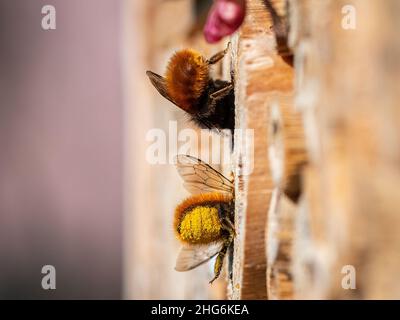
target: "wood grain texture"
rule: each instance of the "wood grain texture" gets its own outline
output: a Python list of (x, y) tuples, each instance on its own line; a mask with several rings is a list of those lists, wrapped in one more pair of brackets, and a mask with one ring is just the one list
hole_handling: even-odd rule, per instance
[(268, 264), (267, 267), (267, 282), (268, 298), (277, 300), (284, 299), (292, 299), (294, 294), (293, 278), (292, 273), (292, 259), (294, 227), (296, 207), (294, 203), (277, 188), (273, 192), (271, 200), (266, 228), (266, 252)]
[(242, 135), (240, 131), (235, 131), (235, 147), (234, 154), (236, 185), (236, 204), (235, 221), (237, 229), (237, 236), (235, 240), (233, 283), (231, 290), (231, 299), (267, 299), (266, 280), (265, 227), (271, 194), (273, 185), (268, 162), (268, 131), (267, 127), (270, 105), (275, 101), (292, 93), (292, 84), (291, 69), (275, 51), (275, 39), (271, 29), (271, 20), (262, 2), (258, 0), (249, 0), (248, 5), (247, 17), (238, 35), (233, 41), (234, 54), (233, 61), (235, 73), (236, 129), (251, 129), (254, 139)]
[(307, 162), (307, 154), (305, 145), (303, 125), (302, 121), (301, 114), (295, 110), (293, 102), (293, 96), (288, 96), (276, 101), (270, 106), (270, 110), (268, 126), (269, 139), (268, 144), (268, 153), (272, 176), (275, 186), (282, 189), (289, 198), (296, 202), (301, 194), (301, 175), (302, 169)]

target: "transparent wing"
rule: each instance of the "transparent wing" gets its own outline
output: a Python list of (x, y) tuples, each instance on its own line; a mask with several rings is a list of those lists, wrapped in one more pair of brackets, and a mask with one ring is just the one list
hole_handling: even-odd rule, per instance
[(176, 262), (175, 270), (180, 272), (187, 271), (191, 270), (208, 261), (222, 250), (223, 242), (217, 242), (210, 245), (196, 246), (185, 245), (181, 249), (178, 255)]
[(153, 85), (162, 96), (179, 107), (174, 100), (170, 97), (166, 88), (165, 78), (151, 71), (146, 71), (146, 75), (148, 76), (150, 80)]
[(197, 194), (207, 192), (219, 192), (233, 194), (234, 187), (233, 182), (201, 160), (188, 155), (177, 155), (175, 159), (178, 172), (184, 181), (184, 187), (193, 194)]

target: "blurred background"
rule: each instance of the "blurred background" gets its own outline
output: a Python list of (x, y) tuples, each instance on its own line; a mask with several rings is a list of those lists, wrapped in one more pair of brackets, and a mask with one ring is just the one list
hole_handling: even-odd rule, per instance
[[(0, 289), (0, 299), (110, 298), (114, 299), (173, 298), (221, 298), (225, 295), (223, 280), (211, 287), (207, 284), (211, 274), (208, 265), (186, 274), (173, 271), (179, 246), (173, 234), (171, 225), (174, 206), (186, 195), (173, 165), (151, 165), (146, 161), (147, 133), (152, 127), (167, 130), (170, 120), (178, 120), (178, 126), (189, 127), (182, 113), (165, 100), (151, 86), (144, 72), (149, 69), (162, 74), (170, 53), (184, 46), (192, 46), (207, 55), (217, 52), (223, 46), (206, 46), (200, 29), (211, 1), (69, 0), (0, 0)], [(56, 290), (44, 290), (41, 285), (43, 265), (53, 265), (56, 270)], [(42, 8), (47, 4), (56, 8), (56, 30), (42, 29)], [(193, 282), (193, 273), (205, 280)]]

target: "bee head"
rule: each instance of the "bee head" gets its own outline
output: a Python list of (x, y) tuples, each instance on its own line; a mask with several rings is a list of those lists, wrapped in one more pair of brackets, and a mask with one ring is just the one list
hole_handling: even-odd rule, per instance
[(168, 64), (165, 77), (166, 81), (166, 87), (169, 95), (181, 108), (190, 113), (194, 113), (193, 108), (197, 106), (200, 98), (207, 87), (209, 79), (209, 64), (205, 58), (201, 54), (194, 50), (190, 49), (185, 49), (176, 52), (171, 58)]

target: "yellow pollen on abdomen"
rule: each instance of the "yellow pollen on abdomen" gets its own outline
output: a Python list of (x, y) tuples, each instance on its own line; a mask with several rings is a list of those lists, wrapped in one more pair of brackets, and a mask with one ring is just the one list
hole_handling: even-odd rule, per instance
[(178, 232), (180, 236), (182, 241), (188, 242), (194, 244), (206, 244), (217, 240), (220, 238), (221, 230), (221, 225), (218, 213), (218, 209), (214, 207), (198, 206), (193, 209), (187, 212), (184, 216), (178, 228)]

